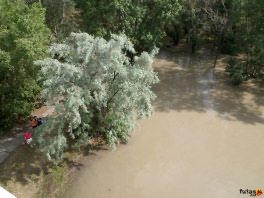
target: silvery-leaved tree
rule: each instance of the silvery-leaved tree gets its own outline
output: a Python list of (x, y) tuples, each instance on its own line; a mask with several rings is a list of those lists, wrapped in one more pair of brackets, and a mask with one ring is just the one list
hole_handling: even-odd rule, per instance
[(99, 134), (111, 145), (114, 146), (118, 140), (127, 141), (128, 134), (134, 129), (136, 119), (148, 116), (152, 113), (151, 101), (156, 97), (151, 90), (151, 86), (158, 82), (158, 78), (152, 67), (153, 58), (157, 50), (150, 53), (144, 52), (139, 56), (135, 56), (131, 60), (131, 54), (136, 54), (132, 44), (125, 35), (113, 35), (109, 41), (83, 33), (73, 33), (61, 44), (55, 44), (50, 47), (49, 51), (51, 57), (43, 60), (36, 61), (37, 65), (41, 66), (43, 84), (44, 88), (43, 92), (43, 96), (49, 104), (56, 106), (56, 116), (48, 119), (46, 123), (41, 126), (35, 134), (37, 144), (43, 152), (47, 154), (48, 158), (60, 158), (67, 145), (83, 145), (87, 143), (89, 139)]

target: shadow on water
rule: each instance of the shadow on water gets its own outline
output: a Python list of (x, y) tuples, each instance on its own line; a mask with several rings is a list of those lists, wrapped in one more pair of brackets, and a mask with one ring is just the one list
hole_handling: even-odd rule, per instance
[(180, 46), (175, 49), (164, 49), (160, 51), (160, 53), (155, 62), (155, 70), (158, 74), (161, 82), (152, 89), (158, 95), (154, 103), (155, 110), (159, 112), (178, 111), (188, 111), (205, 112), (209, 110), (212, 110), (216, 112), (220, 118), (233, 121), (237, 120), (249, 124), (264, 123), (263, 111), (264, 109), (264, 84), (247, 82), (239, 87), (235, 87), (229, 84), (228, 78), (224, 71), (224, 58), (219, 60), (216, 69), (212, 69), (213, 63), (213, 56), (210, 54), (210, 50), (202, 49), (195, 55), (189, 55), (189, 53), (184, 50), (184, 46)]

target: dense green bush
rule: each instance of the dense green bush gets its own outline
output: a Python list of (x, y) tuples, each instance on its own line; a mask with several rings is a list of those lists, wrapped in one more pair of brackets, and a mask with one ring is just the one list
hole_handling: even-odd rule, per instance
[(230, 58), (227, 65), (226, 70), (229, 74), (231, 81), (233, 85), (238, 85), (242, 83), (243, 81), (247, 79), (247, 75), (245, 69), (245, 63), (242, 63), (238, 61), (234, 58)]
[(106, 38), (110, 38), (111, 33), (123, 33), (127, 35), (138, 51), (147, 50), (151, 50), (154, 46), (158, 46), (166, 35), (165, 31), (166, 25), (173, 21), (178, 14), (181, 7), (178, 0), (155, 0), (151, 1), (119, 0), (111, 1), (113, 0), (75, 0), (78, 8), (82, 11), (83, 25), (83, 29), (90, 34)]
[(152, 108), (151, 103), (155, 96), (151, 90), (153, 84), (158, 82), (158, 78), (152, 67), (153, 57), (156, 51), (150, 54), (143, 52), (140, 56), (136, 56), (131, 60), (127, 53), (136, 53), (131, 42), (123, 35), (113, 35), (109, 41), (83, 33), (73, 33), (61, 44), (55, 44), (50, 47), (50, 58), (35, 62), (41, 66), (42, 74), (44, 78), (43, 87), (44, 85), (43, 96), (47, 102), (56, 106), (57, 117), (49, 119), (44, 126), (39, 127), (35, 139), (40, 149), (47, 154), (48, 158), (52, 157), (57, 159), (61, 157), (67, 144), (76, 146), (86, 144), (91, 137), (100, 134), (110, 145), (114, 146), (120, 138), (125, 143), (130, 132), (134, 129), (136, 119), (151, 115)]
[[(264, 1), (260, 0), (253, 0), (249, 1), (245, 0), (242, 1), (238, 0), (232, 0), (233, 7), (230, 11), (229, 19), (232, 26), (232, 33), (235, 38), (235, 44), (237, 47), (237, 52), (246, 54), (246, 60), (242, 60), (242, 62), (237, 64), (235, 72), (238, 79), (242, 76), (241, 79), (256, 78), (262, 78), (264, 69), (264, 26), (262, 22), (264, 15)], [(229, 41), (228, 43), (233, 43)], [(230, 46), (231, 50), (233, 48)]]
[(7, 0), (1, 0), (0, 3), (0, 91), (1, 95), (0, 106), (0, 132), (15, 124), (18, 118), (30, 114), (33, 105), (34, 98), (40, 90), (40, 88), (37, 82), (39, 67), (33, 64), (33, 61), (42, 57), (46, 52), (46, 45), (49, 43), (50, 33), (49, 29), (45, 26), (45, 13), (43, 8), (41, 8), (40, 4), (34, 4), (30, 6), (26, 5), (23, 0), (15, 0), (11, 1)]
[(220, 48), (221, 46), (220, 52), (224, 54), (234, 55), (235, 54), (239, 51), (239, 47), (235, 38), (235, 35), (232, 33), (228, 32), (224, 34), (222, 39), (221, 40), (221, 44)]

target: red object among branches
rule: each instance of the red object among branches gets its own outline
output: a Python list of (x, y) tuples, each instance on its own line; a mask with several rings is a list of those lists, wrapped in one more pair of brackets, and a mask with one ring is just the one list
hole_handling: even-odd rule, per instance
[(27, 131), (24, 135), (24, 139), (26, 140), (31, 138), (32, 137), (31, 133)]

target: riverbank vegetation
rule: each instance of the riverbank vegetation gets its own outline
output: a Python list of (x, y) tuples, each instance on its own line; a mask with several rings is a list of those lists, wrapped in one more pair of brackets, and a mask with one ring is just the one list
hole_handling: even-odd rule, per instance
[(82, 164), (77, 161), (86, 153), (83, 150), (82, 154), (72, 151), (68, 151), (64, 153), (64, 159), (59, 164), (55, 164), (50, 161), (47, 161), (43, 156), (40, 151), (38, 151), (26, 146), (21, 146), (12, 153), (9, 156), (5, 161), (6, 162), (0, 164), (0, 185), (18, 197), (25, 198), (45, 198), (49, 197), (54, 198), (58, 198), (64, 197), (60, 195), (62, 195), (67, 187), (66, 185), (71, 178), (71, 174), (78, 170), (82, 165)]
[[(219, 54), (223, 53), (229, 54), (233, 57), (228, 63), (226, 70), (233, 84), (237, 85), (251, 78), (264, 80), (264, 29), (262, 21), (264, 13), (264, 2), (260, 0), (156, 0), (150, 1), (128, 0), (12, 0), (0, 0), (0, 90), (1, 94), (0, 113), (0, 133), (4, 133), (17, 122), (26, 118), (34, 107), (35, 102), (41, 100), (55, 105), (58, 113), (56, 118), (50, 118), (47, 123), (38, 129), (36, 140), (39, 149), (45, 153), (50, 158), (61, 158), (64, 149), (68, 146), (79, 146), (87, 143), (90, 138), (100, 136), (113, 146), (119, 141), (127, 141), (129, 133), (133, 128), (137, 118), (150, 115), (151, 109), (151, 101), (155, 98), (150, 87), (159, 81), (151, 66), (157, 47), (177, 45), (183, 38), (189, 47), (192, 54), (201, 46), (205, 44), (211, 48), (215, 58), (211, 68), (215, 67)], [(236, 58), (238, 54), (244, 54), (243, 59)], [(166, 43), (170, 39), (170, 44)]]
[(109, 145), (114, 146), (118, 140), (126, 142), (129, 134), (134, 128), (136, 119), (151, 115), (151, 102), (155, 96), (151, 90), (151, 86), (158, 82), (158, 78), (152, 67), (153, 58), (157, 51), (155, 49), (150, 53), (144, 52), (140, 55), (134, 57), (132, 61), (126, 53), (134, 54), (135, 51), (131, 42), (123, 35), (112, 35), (109, 41), (83, 33), (73, 33), (61, 44), (55, 44), (50, 47), (50, 58), (42, 60), (36, 62), (41, 68), (43, 79), (43, 89), (42, 93), (46, 101), (50, 104), (56, 106), (57, 117), (53, 118), (49, 118), (45, 124), (38, 127), (36, 133), (36, 140), (42, 150), (47, 154), (48, 158), (54, 157), (58, 159), (62, 157), (64, 149), (71, 144), (78, 146), (85, 145), (89, 139), (95, 136), (100, 136), (104, 138)]

